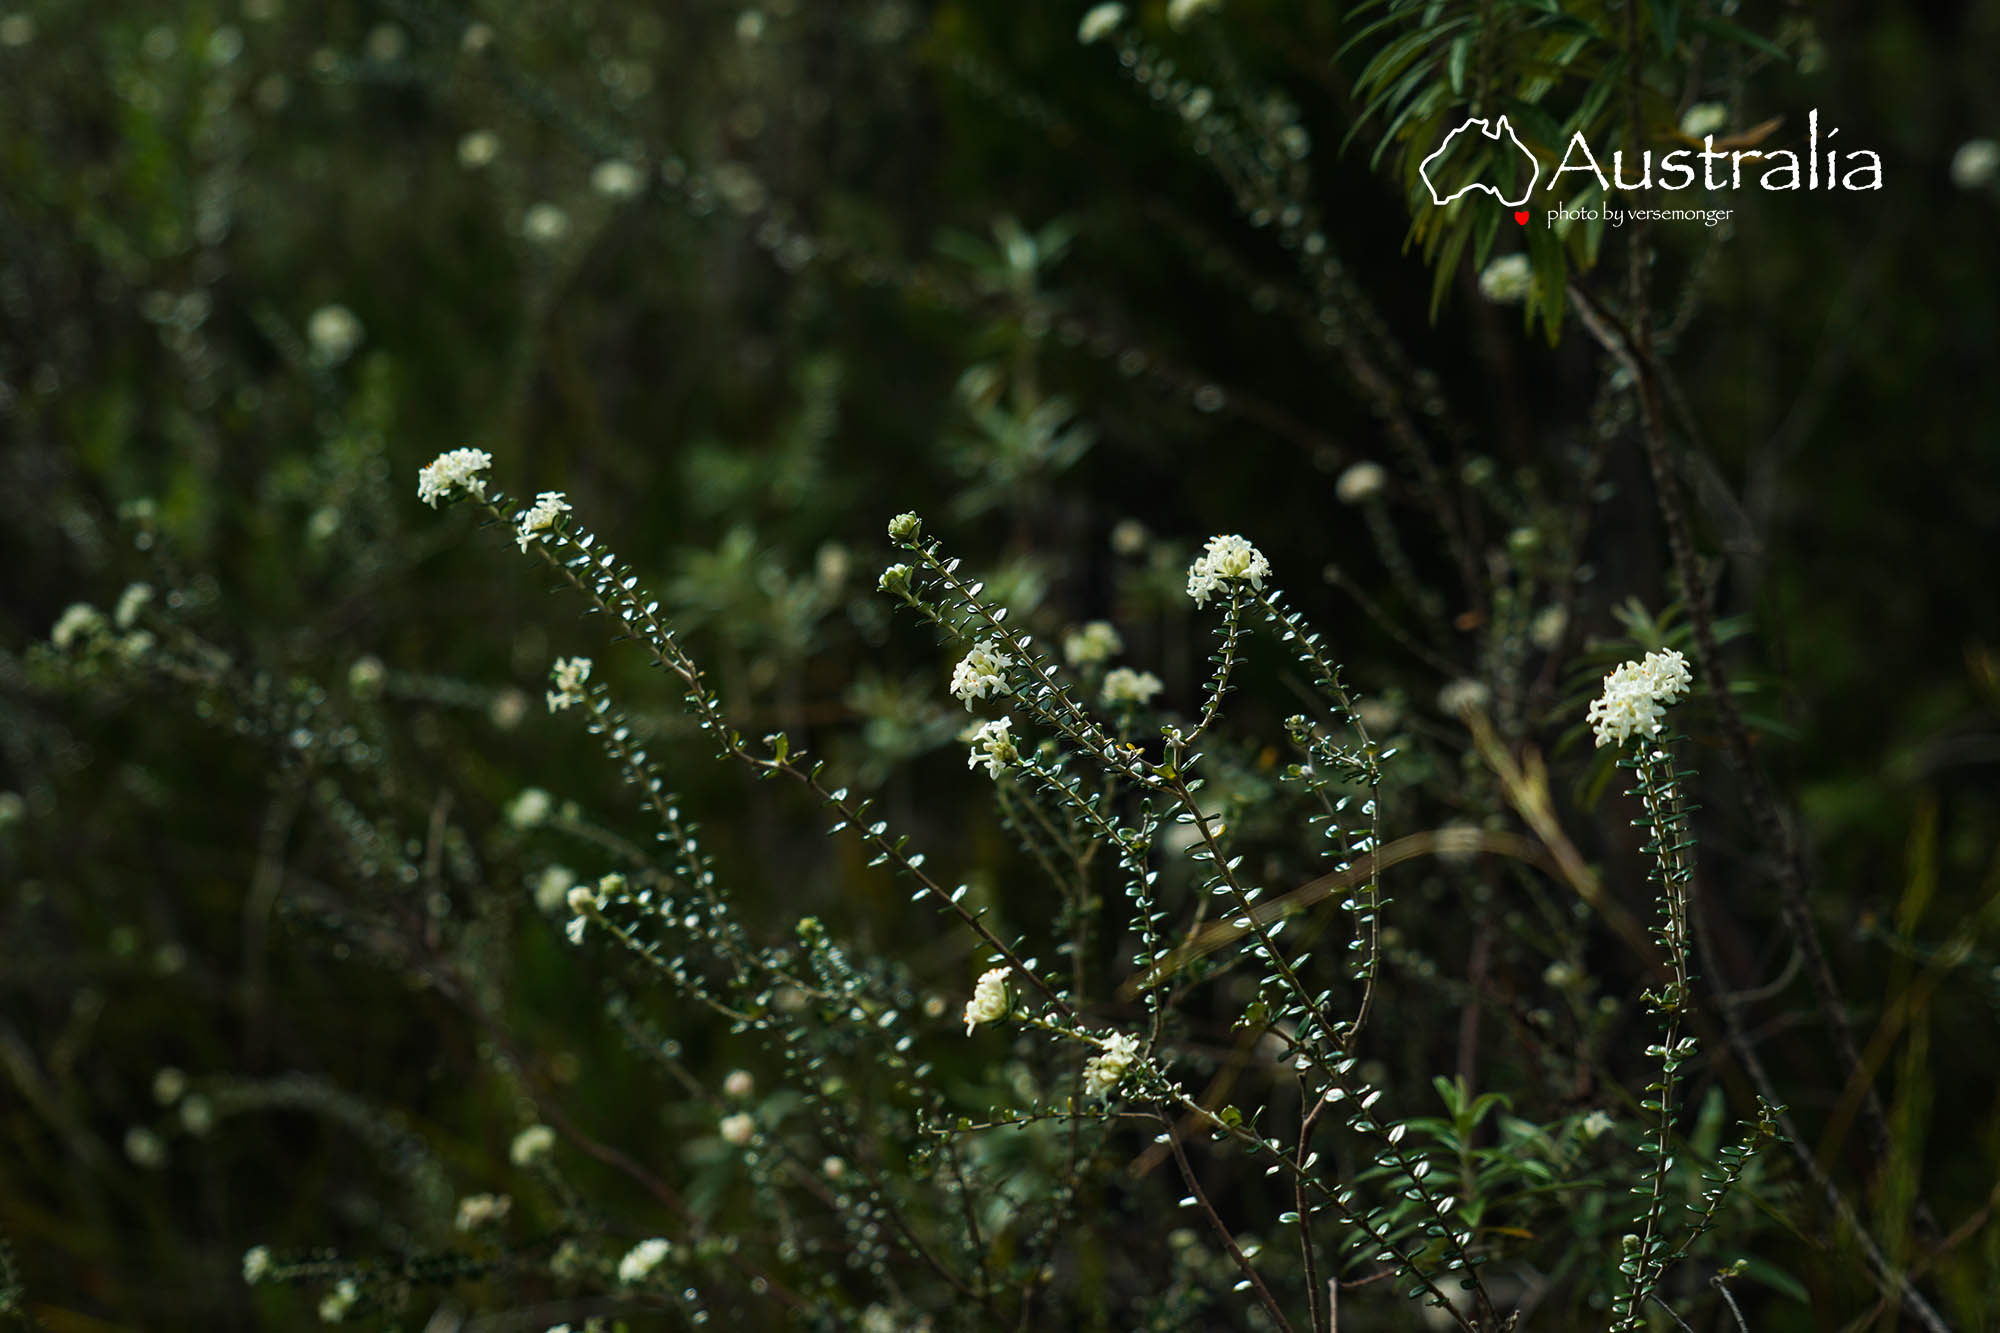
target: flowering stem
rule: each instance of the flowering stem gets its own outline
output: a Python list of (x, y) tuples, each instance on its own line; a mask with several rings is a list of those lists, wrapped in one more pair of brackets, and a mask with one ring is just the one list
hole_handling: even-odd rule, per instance
[[(545, 562), (601, 612), (618, 623), (653, 656), (655, 664), (674, 674), (686, 686), (685, 703), (700, 725), (715, 738), (723, 754), (765, 774), (782, 774), (805, 785), (841, 818), (834, 827), (849, 827), (884, 860), (916, 880), (926, 892), (948, 906), (991, 950), (1036, 987), (1050, 1004), (1068, 1016), (1070, 1006), (973, 912), (922, 869), (922, 857), (904, 853), (905, 839), (890, 840), (882, 823), (865, 823), (863, 806), (848, 800), (846, 788), (830, 789), (819, 779), (822, 766), (800, 767), (789, 755), (762, 757), (751, 753), (721, 711), (720, 700), (708, 689), (697, 666), (658, 617), (657, 602), (640, 600), (636, 576), (616, 565), (613, 555), (598, 555), (588, 534), (566, 522), (545, 541), (533, 544)], [(504, 522), (509, 516), (491, 499), (485, 507)], [(554, 543), (574, 553), (565, 560), (549, 547)], [(578, 572), (584, 567), (593, 571), (588, 580)]]

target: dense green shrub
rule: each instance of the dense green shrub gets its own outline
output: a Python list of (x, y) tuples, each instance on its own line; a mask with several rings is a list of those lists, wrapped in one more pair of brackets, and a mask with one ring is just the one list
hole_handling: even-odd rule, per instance
[[(0, 14), (0, 913), (1, 1312), (30, 1327), (769, 1328), (1987, 1328), (1994, 1280), (1995, 783), (1997, 459), (1993, 15), (1886, 7), (1771, 13), (1705, 0), (1305, 3), (573, 5), (36, 3)], [(1455, 123), (1504, 113), (1544, 173), (1579, 135), (1604, 151), (1804, 150), (1809, 131), (1880, 160), (1881, 190), (1706, 191), (1726, 221), (1550, 220), (1547, 210), (1630, 206), (1574, 175), (1522, 213), (1476, 191), (1436, 207), (1425, 165)]]

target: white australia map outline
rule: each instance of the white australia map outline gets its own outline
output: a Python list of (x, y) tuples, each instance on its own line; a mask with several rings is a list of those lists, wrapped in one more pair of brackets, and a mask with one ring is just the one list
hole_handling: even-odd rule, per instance
[[(1539, 180), (1540, 170), (1539, 161), (1520, 142), (1506, 116), (1502, 115), (1490, 124), (1485, 117), (1471, 117), (1448, 133), (1437, 149), (1420, 163), (1419, 173), (1436, 206), (1447, 205), (1472, 190), (1486, 190), (1508, 208), (1517, 208), (1527, 201)], [(1482, 181), (1471, 182), (1446, 197), (1441, 198), (1429, 174), (1430, 164), (1448, 151), (1459, 135), (1476, 125), (1483, 136), (1497, 142), (1503, 130), (1514, 146), (1530, 163), (1533, 169), (1533, 176), (1517, 200), (1508, 200), (1497, 188)]]

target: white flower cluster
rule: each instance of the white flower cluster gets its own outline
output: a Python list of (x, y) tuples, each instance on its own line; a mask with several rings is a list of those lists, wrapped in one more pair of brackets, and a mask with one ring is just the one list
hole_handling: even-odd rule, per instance
[(600, 912), (608, 902), (624, 893), (627, 883), (623, 874), (612, 872), (600, 877), (595, 886), (576, 885), (567, 894), (567, 904), (574, 915), (565, 928), (565, 933), (572, 943), (580, 943), (590, 918)]
[(1153, 697), (1163, 690), (1165, 684), (1157, 675), (1149, 671), (1140, 671), (1127, 667), (1117, 667), (1106, 673), (1100, 697), (1105, 707), (1116, 708), (1129, 706), (1144, 707), (1149, 705)]
[(644, 175), (637, 166), (624, 160), (613, 159), (601, 162), (593, 169), (590, 179), (592, 189), (604, 197), (615, 199), (631, 198), (639, 194), (644, 185)]
[(553, 811), (553, 798), (544, 790), (537, 787), (523, 788), (509, 804), (506, 813), (507, 822), (517, 829), (527, 829), (539, 826)]
[(505, 1195), (480, 1194), (463, 1197), (459, 1202), (455, 1222), (456, 1229), (461, 1232), (470, 1232), (489, 1225), (496, 1225), (504, 1220), (511, 1211), (511, 1198)]
[(510, 1147), (510, 1159), (515, 1165), (524, 1167), (531, 1166), (546, 1160), (553, 1154), (556, 1138), (553, 1129), (543, 1124), (535, 1124), (524, 1129), (514, 1138)]
[(524, 554), (531, 542), (542, 540), (545, 533), (553, 530), (560, 514), (572, 510), (562, 492), (541, 492), (531, 506), (523, 510), (517, 519), (517, 540), (520, 549)]
[(1346, 468), (1336, 482), (1336, 496), (1342, 503), (1350, 505), (1358, 504), (1380, 495), (1386, 487), (1388, 476), (1386, 470), (1378, 463), (1364, 460)]
[(523, 215), (521, 226), (523, 235), (531, 242), (542, 245), (552, 245), (564, 238), (570, 230), (570, 221), (567, 213), (556, 205), (542, 200), (530, 206)]
[(557, 660), (553, 665), (551, 675), (555, 688), (546, 693), (547, 706), (552, 714), (584, 701), (584, 687), (593, 667), (592, 659), (580, 656)]
[(1680, 123), (1680, 131), (1687, 137), (1698, 140), (1713, 134), (1727, 126), (1729, 119), (1728, 109), (1724, 104), (1716, 102), (1703, 102), (1690, 105)]
[(1204, 13), (1220, 9), (1220, 0), (1169, 0), (1166, 12), (1167, 21), (1172, 29), (1181, 30), (1196, 17)]
[(317, 308), (307, 320), (306, 332), (313, 360), (322, 367), (333, 367), (345, 361), (363, 339), (364, 331), (359, 319), (345, 305), (331, 304)]
[(718, 1125), (718, 1131), (723, 1139), (732, 1146), (741, 1147), (748, 1146), (755, 1134), (757, 1124), (750, 1114), (743, 1112), (736, 1112), (722, 1118)]
[(631, 1285), (641, 1282), (656, 1268), (669, 1257), (671, 1247), (669, 1242), (662, 1238), (654, 1237), (639, 1242), (621, 1259), (618, 1268), (618, 1276), (621, 1283)]
[(1009, 766), (1019, 759), (1018, 751), (1011, 737), (1011, 718), (1002, 718), (977, 725), (970, 736), (971, 746), (968, 756), (969, 769), (985, 763), (989, 777), (997, 780)]
[(149, 584), (142, 582), (132, 582), (124, 589), (115, 607), (113, 620), (117, 628), (122, 631), (132, 629), (144, 609), (154, 599), (154, 590)]
[(272, 1272), (273, 1261), (268, 1247), (260, 1245), (246, 1250), (242, 1262), (243, 1281), (247, 1284), (254, 1285), (268, 1276)]
[(320, 1302), (317, 1312), (321, 1322), (332, 1324), (341, 1323), (359, 1300), (359, 1287), (353, 1278), (343, 1278), (336, 1283), (333, 1289)]
[(107, 632), (105, 617), (95, 607), (85, 603), (74, 603), (67, 608), (51, 630), (50, 642), (58, 651), (66, 652), (92, 644)]
[(479, 499), (484, 499), (485, 483), (480, 474), (491, 467), (491, 454), (478, 448), (465, 447), (444, 452), (419, 471), (418, 498), (433, 508), (460, 491)]
[(478, 170), (492, 163), (500, 152), (500, 141), (493, 132), (485, 130), (475, 130), (463, 136), (457, 145), (457, 155), (460, 165), (469, 170)]
[(1073, 666), (1081, 666), (1105, 662), (1123, 650), (1123, 641), (1114, 625), (1107, 621), (1096, 620), (1066, 634), (1063, 641), (1064, 655)]
[(1125, 1034), (1116, 1034), (1102, 1042), (1102, 1052), (1086, 1062), (1083, 1082), (1086, 1095), (1106, 1097), (1122, 1080), (1137, 1056), (1138, 1046), (1136, 1038)]
[(1078, 41), (1084, 45), (1089, 45), (1107, 36), (1121, 24), (1125, 16), (1125, 7), (1122, 3), (1108, 2), (1095, 5), (1084, 14), (1077, 31)]
[(971, 999), (966, 1006), (964, 1014), (968, 1036), (979, 1023), (995, 1021), (1005, 1016), (1009, 1009), (1006, 985), (1007, 969), (1003, 967), (988, 970), (977, 979)]
[(1597, 746), (1621, 744), (1635, 737), (1649, 738), (1659, 732), (1664, 708), (1678, 701), (1691, 686), (1691, 675), (1683, 655), (1677, 650), (1648, 653), (1642, 661), (1628, 661), (1603, 677), (1603, 693), (1590, 704), (1587, 717), (1593, 725)]
[(1490, 691), (1486, 685), (1476, 679), (1463, 678), (1449, 682), (1437, 694), (1437, 704), (1440, 711), (1457, 717), (1469, 711), (1480, 711), (1485, 709), (1490, 699)]
[(1970, 190), (1982, 188), (1992, 183), (2000, 173), (2000, 143), (1990, 138), (1979, 138), (1962, 143), (1953, 155), (1949, 170), (1952, 181), (1959, 189)]
[(1490, 301), (1499, 304), (1512, 304), (1522, 302), (1533, 291), (1534, 277), (1531, 261), (1525, 253), (1513, 253), (1493, 259), (1481, 273), (1478, 282), (1481, 293)]
[(969, 712), (974, 700), (1011, 694), (1013, 690), (1004, 673), (1013, 665), (1012, 657), (1000, 650), (993, 640), (985, 640), (976, 645), (954, 669), (949, 692), (964, 702)]
[(1263, 579), (1271, 573), (1270, 565), (1261, 552), (1240, 535), (1229, 534), (1209, 538), (1203, 555), (1197, 558), (1189, 568), (1187, 580), (1187, 593), (1197, 606), (1204, 606), (1209, 597), (1218, 593), (1226, 582), (1247, 582), (1254, 588), (1261, 589)]

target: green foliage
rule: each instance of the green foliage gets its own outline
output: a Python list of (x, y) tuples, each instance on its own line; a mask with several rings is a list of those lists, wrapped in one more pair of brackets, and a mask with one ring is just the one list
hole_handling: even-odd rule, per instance
[[(1995, 1003), (1995, 793), (1980, 764), (2000, 689), (1982, 561), (1995, 514), (1990, 395), (1992, 189), (1947, 180), (2000, 35), (1979, 18), (1949, 37), (1896, 6), (1779, 21), (1698, 0), (1133, 4), (1080, 43), (1077, 4), (773, 3), (743, 10), (299, 0), (155, 7), (35, 2), (0, 18), (0, 969), (0, 1314), (24, 1327), (521, 1327), (1358, 1329), (1651, 1328), (1983, 1327), (1994, 1256), (1990, 1093), (1974, 1060)], [(1433, 208), (1416, 168), (1464, 115), (1506, 113), (1547, 171), (1578, 132), (1606, 148), (1676, 145), (1692, 106), (1722, 103), (1731, 136), (1795, 135), (1806, 107), (1835, 105), (1892, 163), (1873, 212), (1769, 196), (1722, 230), (1517, 224), (1477, 194)], [(1697, 667), (1670, 742), (1592, 746), (1585, 710), (1619, 662), (1671, 648)], [(433, 513), (410, 486), (427, 461), (466, 446), (490, 455), (480, 490)], [(1521, 337), (1490, 274), (1515, 227), (1528, 262)]]

